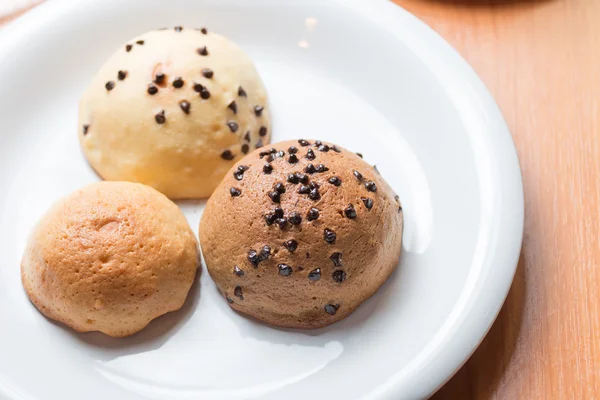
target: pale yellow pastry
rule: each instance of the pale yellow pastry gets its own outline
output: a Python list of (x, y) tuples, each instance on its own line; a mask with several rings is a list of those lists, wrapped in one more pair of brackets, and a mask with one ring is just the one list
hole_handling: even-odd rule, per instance
[(266, 91), (250, 58), (234, 43), (221, 35), (201, 29), (178, 27), (148, 32), (132, 39), (118, 49), (100, 69), (87, 88), (80, 102), (79, 115), (79, 136), (83, 150), (91, 166), (106, 180), (122, 180), (144, 183), (175, 199), (208, 197), (232, 165), (247, 153), (270, 142), (271, 125)]
[(32, 232), (21, 263), (22, 283), (31, 301), (47, 317), (63, 323), (80, 332), (99, 331), (111, 336), (124, 337), (138, 332), (156, 317), (178, 309), (183, 305), (199, 265), (199, 251), (196, 239), (185, 218), (176, 205), (159, 192), (145, 185), (126, 182), (103, 182), (93, 184), (75, 192), (56, 203), (39, 222)]
[(318, 328), (343, 319), (377, 291), (398, 265), (401, 248), (403, 214), (399, 199), (373, 166), (368, 164), (355, 154), (335, 145), (313, 141), (300, 140), (277, 143), (271, 149), (257, 150), (238, 162), (226, 176), (209, 200), (202, 216), (200, 227), (201, 246), (209, 273), (232, 308), (274, 325), (299, 328)]

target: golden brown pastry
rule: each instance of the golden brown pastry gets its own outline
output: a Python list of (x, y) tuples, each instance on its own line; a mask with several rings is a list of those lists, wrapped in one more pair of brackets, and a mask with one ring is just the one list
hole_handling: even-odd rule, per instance
[(203, 254), (210, 274), (232, 308), (274, 325), (301, 328), (318, 328), (342, 319), (351, 313), (383, 284), (397, 265), (400, 256), (403, 221), (402, 209), (398, 198), (377, 171), (355, 154), (335, 145), (318, 141), (297, 140), (278, 143), (271, 150), (257, 150), (240, 161), (230, 170), (209, 200), (200, 222), (200, 237)]
[(271, 125), (266, 91), (250, 58), (235, 44), (221, 35), (203, 29), (176, 28), (148, 32), (127, 42), (103, 65), (88, 87), (80, 102), (79, 117), (79, 138), (84, 152), (92, 167), (106, 180), (121, 180), (139, 182), (153, 187), (171, 198), (193, 198), (208, 197), (232, 165), (248, 152), (269, 142)]
[(103, 182), (90, 185), (71, 194), (54, 205), (40, 221), (32, 232), (21, 263), (22, 283), (31, 301), (47, 317), (63, 323), (80, 332), (99, 331), (111, 336), (124, 337), (142, 330), (152, 319), (181, 307), (185, 300), (199, 265), (199, 251), (196, 239), (184, 216), (175, 204), (154, 189), (140, 184), (124, 182)]

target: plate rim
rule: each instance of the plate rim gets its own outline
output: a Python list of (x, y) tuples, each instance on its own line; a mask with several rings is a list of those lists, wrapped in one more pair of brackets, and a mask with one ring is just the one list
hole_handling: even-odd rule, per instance
[[(489, 127), (489, 131), (478, 133), (484, 146), (494, 150), (498, 157), (493, 160), (496, 174), (499, 179), (495, 189), (502, 197), (494, 201), (504, 206), (503, 218), (494, 218), (490, 232), (505, 232), (496, 238), (494, 252), (502, 251), (502, 261), (491, 260), (486, 264), (500, 264), (493, 282), (486, 276), (475, 275), (469, 296), (463, 308), (435, 346), (417, 363), (398, 372), (364, 399), (393, 400), (402, 395), (409, 399), (427, 398), (447, 382), (470, 357), (487, 334), (503, 305), (513, 281), (520, 255), (524, 228), (524, 201), (522, 177), (516, 150), (511, 134), (499, 108), (491, 94), (477, 74), (455, 49), (430, 27), (403, 8), (389, 0), (330, 0), (339, 6), (352, 8), (365, 18), (370, 19), (404, 44), (442, 81), (451, 82), (465, 93), (453, 93), (456, 101), (464, 102), (463, 106), (472, 108), (479, 107), (482, 118), (473, 122), (473, 128)], [(0, 59), (6, 57), (8, 52), (37, 24), (46, 19), (54, 19), (61, 11), (77, 5), (78, 0), (47, 0), (0, 29)], [(0, 393), (14, 399), (23, 398), (0, 382)], [(294, 0), (283, 0), (276, 4), (281, 5)], [(464, 118), (477, 118), (474, 114)]]

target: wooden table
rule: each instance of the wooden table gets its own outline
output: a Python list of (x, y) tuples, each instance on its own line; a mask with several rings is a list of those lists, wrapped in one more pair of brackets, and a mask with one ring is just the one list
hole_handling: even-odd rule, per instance
[[(426, 22), (450, 42), (474, 67), (495, 97), (510, 127), (519, 155), (525, 186), (525, 234), (522, 254), (513, 285), (498, 319), (477, 351), (455, 377), (435, 395), (433, 399), (505, 399), (509, 400), (590, 399), (600, 398), (600, 212), (600, 0), (533, 0), (511, 1), (474, 0), (394, 0)], [(0, 24), (11, 19), (3, 18)]]

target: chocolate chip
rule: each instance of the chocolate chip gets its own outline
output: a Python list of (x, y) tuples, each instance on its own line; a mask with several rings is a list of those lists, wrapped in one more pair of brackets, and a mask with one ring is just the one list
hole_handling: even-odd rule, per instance
[(156, 86), (152, 85), (150, 85), (147, 90), (147, 91), (150, 95), (154, 95), (158, 92), (158, 88)]
[(297, 156), (295, 154), (291, 154), (288, 158), (287, 162), (291, 164), (295, 164), (299, 161)]
[(274, 214), (276, 217), (277, 218), (283, 218), (284, 216), (284, 212), (282, 208), (278, 207), (274, 209)]
[(221, 158), (225, 160), (231, 160), (235, 157), (231, 151), (230, 150), (226, 150), (221, 153)]
[(284, 246), (288, 251), (292, 252), (296, 251), (297, 247), (298, 247), (298, 243), (297, 241), (292, 239), (285, 242), (284, 241)]
[(269, 148), (269, 153), (273, 154), (277, 153), (277, 150), (275, 148), (271, 148), (270, 150)]
[(280, 228), (280, 229), (284, 229), (286, 226), (288, 222), (287, 218), (280, 218), (276, 219), (275, 223), (277, 223)]
[(363, 155), (360, 153), (358, 152), (355, 154), (361, 158), (363, 158)]
[(298, 172), (294, 173), (299, 180), (301, 182), (299, 183), (306, 184), (309, 182), (309, 178), (308, 175)]
[(207, 34), (207, 29), (203, 27), (203, 29), (202, 27), (200, 31), (202, 32), (200, 33)]
[(206, 46), (202, 46), (204, 47), (201, 47), (196, 50), (198, 54), (202, 56), (206, 56), (208, 55), (208, 51)]
[(204, 86), (198, 83), (195, 83), (193, 87), (193, 90), (198, 93), (200, 93), (204, 90)]
[(269, 213), (265, 215), (265, 219), (267, 226), (269, 226), (273, 224), (277, 218), (273, 213)]
[(174, 30), (177, 32), (181, 32), (183, 29), (184, 28), (180, 26), (176, 26), (175, 28), (174, 26)]
[(203, 88), (200, 93), (200, 97), (205, 100), (210, 98), (211, 95), (207, 88)]
[(185, 114), (189, 114), (190, 112), (191, 105), (188, 101), (184, 100), (183, 100), (179, 102), (180, 107)]
[(276, 191), (272, 191), (268, 193), (269, 198), (275, 203), (280, 203), (280, 193)]
[(279, 182), (274, 187), (277, 192), (281, 194), (285, 193), (286, 191), (285, 185), (283, 183)]
[(244, 139), (248, 142), (250, 142), (250, 131), (247, 131), (244, 136)]
[(330, 257), (330, 258), (333, 262), (335, 267), (342, 266), (342, 253), (340, 252), (334, 252)]
[(332, 145), (331, 148), (334, 151), (338, 153), (341, 153), (341, 151), (336, 145)]
[(261, 139), (260, 138), (257, 142), (255, 147), (258, 148), (262, 147), (263, 145), (263, 143)]
[(234, 303), (233, 299), (229, 298), (231, 297), (226, 296), (226, 299), (228, 303), (232, 304)]
[(370, 198), (361, 198), (366, 208), (369, 210), (373, 207), (373, 200)]
[(126, 51), (129, 52), (130, 52), (133, 47), (133, 45), (129, 44), (128, 43), (125, 47)]
[(264, 245), (259, 256), (259, 262), (267, 260), (268, 258), (271, 254), (271, 247), (267, 245)]
[(107, 83), (106, 81), (105, 87), (107, 91), (111, 91), (115, 86), (115, 82), (113, 81), (108, 81)]
[(235, 100), (231, 102), (228, 106), (229, 109), (233, 111), (234, 114), (237, 114), (237, 106)]
[(164, 83), (166, 76), (164, 73), (160, 73), (160, 72), (155, 75), (154, 83), (159, 85), (163, 83)]
[(163, 110), (161, 111), (155, 115), (155, 121), (159, 124), (163, 124), (166, 122), (165, 111)]
[(298, 142), (302, 147), (305, 147), (310, 145), (310, 143), (306, 140), (303, 139), (299, 139)]
[(290, 213), (288, 218), (289, 222), (293, 225), (300, 225), (302, 221), (302, 219), (301, 215), (297, 212), (294, 212)]
[(318, 140), (314, 142), (314, 147), (318, 147), (322, 145), (322, 142), (319, 140)]
[(270, 174), (273, 170), (273, 166), (269, 163), (267, 163), (263, 165), (263, 172), (266, 174)]
[(353, 170), (353, 173), (357, 180), (362, 181), (363, 179), (363, 177), (361, 173), (355, 170)]
[(127, 71), (119, 70), (117, 75), (119, 80), (124, 80), (127, 76)]
[(250, 167), (247, 165), (239, 165), (237, 169), (239, 171), (245, 172), (245, 171), (249, 170)]
[(312, 189), (309, 194), (309, 198), (314, 201), (316, 201), (320, 199), (321, 197), (319, 191), (318, 193), (318, 189), (314, 188), (316, 189)]
[(331, 244), (335, 242), (336, 238), (336, 234), (334, 231), (327, 229), (325, 229), (324, 232), (324, 238), (327, 243)]
[(317, 171), (316, 170), (313, 164), (309, 164), (304, 168), (304, 172), (309, 174), (313, 174)]
[(334, 177), (329, 178), (328, 182), (333, 185), (338, 187), (340, 186), (342, 182), (340, 178), (336, 176), (332, 176)]
[(306, 194), (310, 193), (311, 188), (305, 185), (300, 185), (297, 191), (298, 194)]
[(285, 264), (280, 264), (278, 265), (279, 273), (280, 275), (284, 276), (288, 276), (292, 274), (292, 269), (289, 265)]
[(257, 268), (260, 261), (257, 252), (254, 250), (249, 250), (247, 254), (247, 258), (254, 267)]
[(298, 148), (294, 146), (290, 146), (288, 149), (288, 153), (291, 154), (296, 154), (298, 152)]
[(316, 281), (320, 280), (321, 276), (321, 272), (320, 268), (316, 268), (308, 274), (308, 279), (311, 281)]
[(249, 150), (249, 145), (245, 143), (241, 146), (241, 150), (243, 154), (247, 154)]
[(210, 79), (214, 76), (214, 72), (210, 69), (209, 68), (205, 68), (201, 70), (203, 77)]
[(239, 127), (237, 123), (234, 121), (230, 121), (226, 123), (228, 124), (227, 125), (231, 131), (233, 133), (237, 131)]
[(381, 175), (376, 165), (373, 165), (373, 168), (378, 175)]
[(139, 40), (135, 42), (139, 45), (144, 45), (145, 41), (144, 43), (144, 40)]
[(285, 156), (285, 152), (282, 150), (279, 151), (275, 154), (276, 156), (281, 158)]
[(240, 286), (236, 286), (234, 290), (234, 295), (240, 299), (240, 300), (244, 300), (242, 289)]
[(263, 137), (267, 134), (267, 128), (263, 126), (259, 129), (259, 134), (262, 138)]
[(241, 195), (241, 190), (237, 188), (233, 187), (230, 188), (230, 193), (231, 197), (237, 197)]
[(87, 125), (83, 125), (83, 127), (82, 131), (83, 135), (86, 135), (87, 134), (89, 129), (89, 125), (85, 124)]
[(330, 170), (328, 168), (322, 164), (318, 164), (315, 168), (315, 171), (318, 173), (322, 173)]
[(183, 79), (181, 77), (177, 77), (172, 83), (173, 87), (178, 88), (179, 88), (183, 87), (184, 83)]
[(356, 218), (357, 214), (355, 209), (353, 205), (351, 204), (344, 209), (344, 214), (345, 214), (347, 218), (352, 219)]
[(254, 112), (257, 117), (259, 117), (261, 116), (264, 109), (264, 107), (262, 106), (255, 106), (254, 108)]
[(238, 91), (238, 96), (245, 97), (247, 97), (247, 93), (245, 91), (242, 86), (239, 86)]
[(332, 273), (332, 277), (334, 281), (338, 283), (342, 283), (346, 278), (346, 273), (342, 270), (337, 270)]
[(287, 177), (287, 181), (288, 183), (297, 184), (299, 183), (299, 178), (293, 173), (289, 173)]
[(329, 304), (325, 305), (324, 309), (327, 313), (331, 315), (335, 315), (340, 306), (339, 304)]
[(308, 149), (306, 156), (307, 159), (313, 161), (316, 157), (313, 150), (312, 149)]
[(323, 152), (327, 152), (331, 149), (330, 148), (328, 145), (324, 144), (323, 144), (318, 147), (319, 152), (320, 151)]
[(243, 172), (238, 171), (234, 171), (233, 174), (234, 178), (239, 181), (241, 181), (243, 178)]
[(236, 276), (240, 277), (245, 275), (244, 271), (242, 270), (236, 265), (234, 268), (233, 272)]
[(369, 181), (365, 183), (365, 187), (368, 191), (372, 192), (376, 192), (377, 191), (377, 187), (375, 183), (373, 181)]
[(319, 189), (320, 187), (320, 186), (317, 182), (313, 181), (312, 180), (309, 184), (309, 188), (312, 189)]
[(310, 221), (312, 221), (318, 219), (320, 214), (318, 209), (315, 208), (311, 208), (308, 212), (307, 216), (307, 220)]

